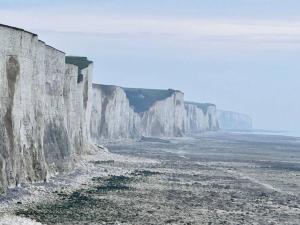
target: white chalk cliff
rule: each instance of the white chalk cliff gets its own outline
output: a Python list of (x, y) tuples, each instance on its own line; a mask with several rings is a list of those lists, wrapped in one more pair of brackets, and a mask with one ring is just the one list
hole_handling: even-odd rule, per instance
[(47, 45), (38, 39), (37, 35), (18, 28), (0, 25), (0, 192), (11, 186), (45, 180), (54, 173), (67, 171), (72, 169), (75, 161), (87, 152), (91, 143), (100, 143), (104, 139), (140, 138), (144, 136), (159, 137), (180, 137), (190, 132), (198, 132), (218, 129), (218, 123), (215, 105), (184, 102), (184, 96), (182, 92), (170, 89), (164, 90), (125, 88), (114, 86), (92, 84), (92, 77), (93, 63), (84, 57), (65, 56), (65, 53)]
[(204, 104), (191, 102), (185, 102), (185, 129), (186, 133), (197, 133), (207, 131), (215, 131), (219, 129), (219, 126), (217, 116), (217, 112), (216, 105), (207, 103)]
[(104, 139), (115, 139), (130, 138), (134, 138), (139, 136), (141, 131), (140, 125), (141, 119), (138, 114), (136, 114), (129, 104), (129, 101), (123, 89), (117, 86), (93, 84), (93, 98), (91, 122), (90, 126), (91, 136), (92, 140), (96, 143)]
[(218, 117), (220, 128), (220, 129), (235, 130), (251, 130), (252, 128), (252, 119), (250, 116), (235, 112), (218, 110)]
[(168, 90), (169, 94), (166, 98), (157, 101), (147, 110), (139, 113), (142, 119), (142, 124), (141, 122), (142, 132), (143, 136), (172, 137), (179, 137), (183, 136), (185, 132), (184, 127), (184, 95), (181, 91)]
[(173, 90), (140, 89), (136, 88), (125, 88), (109, 85), (103, 85), (93, 84), (93, 100), (91, 122), (91, 136), (94, 142), (100, 142), (104, 139), (141, 138), (141, 136), (156, 137), (180, 137), (190, 133), (195, 133), (209, 131), (215, 131), (219, 129), (216, 106), (212, 104), (204, 104), (188, 102), (184, 102), (184, 95), (182, 92)]
[(93, 100), (91, 126), (91, 136), (94, 142), (98, 142), (102, 139), (138, 138), (142, 136), (170, 137), (179, 136), (183, 136), (184, 132), (184, 114), (183, 93), (173, 90), (160, 90), (142, 89), (124, 88), (108, 85), (101, 85), (93, 84)]
[[(50, 173), (71, 169), (76, 154), (81, 154), (89, 136), (89, 129), (91, 82), (91, 62), (83, 69), (78, 72), (78, 66), (65, 64), (65, 53), (46, 45), (36, 35), (18, 28), (0, 25), (0, 153), (0, 188), (17, 185), (24, 182), (44, 181)], [(83, 79), (78, 80), (78, 74), (82, 75)]]

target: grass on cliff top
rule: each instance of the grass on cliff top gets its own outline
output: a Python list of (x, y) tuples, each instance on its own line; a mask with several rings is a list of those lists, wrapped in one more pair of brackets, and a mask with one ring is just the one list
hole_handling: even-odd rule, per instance
[(65, 61), (67, 64), (71, 64), (76, 66), (79, 68), (79, 72), (80, 71), (88, 67), (92, 62), (93, 61), (88, 60), (87, 57), (68, 56), (65, 57)]
[(166, 90), (150, 89), (127, 88), (123, 88), (129, 100), (130, 105), (134, 110), (135, 112), (139, 113), (147, 111), (150, 107), (154, 105), (154, 103), (158, 101), (163, 100), (171, 96), (175, 91), (175, 90), (170, 89)]
[(92, 62), (93, 61), (88, 60), (87, 57), (68, 56), (66, 56), (65, 59), (65, 63), (68, 64), (74, 65), (78, 67), (78, 76), (77, 81), (79, 84), (82, 80), (83, 82), (83, 76), (81, 72), (81, 71), (89, 66)]
[(212, 106), (216, 106), (215, 104), (209, 103), (201, 103), (189, 102), (185, 102), (185, 104), (192, 105), (194, 105), (201, 109), (206, 115), (207, 112), (209, 107)]

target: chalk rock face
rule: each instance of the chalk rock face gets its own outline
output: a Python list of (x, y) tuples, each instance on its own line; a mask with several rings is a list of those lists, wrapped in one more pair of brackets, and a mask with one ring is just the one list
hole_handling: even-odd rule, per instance
[(218, 118), (220, 126), (221, 129), (236, 130), (248, 130), (252, 129), (252, 120), (250, 116), (235, 112), (218, 110)]
[(185, 102), (185, 129), (187, 133), (195, 133), (207, 131), (215, 131), (219, 129), (216, 106), (213, 104), (205, 103), (205, 104), (189, 102)]
[[(83, 151), (77, 147), (76, 140), (85, 140), (80, 136), (88, 135), (87, 126), (91, 104), (88, 100), (84, 103), (92, 90), (85, 91), (85, 86), (90, 89), (91, 85), (90, 77), (91, 67), (83, 71), (83, 78), (89, 80), (87, 85), (82, 85), (77, 82), (78, 68), (65, 63), (65, 54), (47, 45), (38, 39), (37, 35), (28, 32), (21, 29), (0, 25), (0, 150), (0, 189), (26, 182), (45, 180), (50, 172), (61, 171), (71, 168), (74, 155)], [(73, 123), (80, 114), (85, 114), (86, 118), (76, 124)], [(77, 129), (82, 126), (82, 130)]]
[(85, 154), (84, 150), (88, 149), (88, 146), (91, 140), (90, 135), (90, 122), (92, 102), (92, 76), (93, 66), (92, 62), (85, 57), (81, 57), (67, 56), (65, 62), (66, 60), (66, 74), (64, 90), (65, 113), (65, 117), (67, 120), (67, 125), (71, 141), (72, 147), (77, 155)]
[(91, 125), (90, 127), (92, 140), (96, 143), (103, 139), (112, 139), (133, 138), (141, 136), (141, 129), (140, 125), (141, 119), (138, 114), (136, 114), (129, 104), (129, 101), (123, 89), (120, 87), (108, 85), (103, 85), (93, 84), (93, 101), (92, 108)]
[(93, 84), (93, 101), (91, 123), (91, 136), (95, 143), (102, 139), (138, 138), (144, 136), (168, 137), (181, 136), (184, 134), (184, 114), (183, 93), (178, 91), (170, 90), (135, 89), (131, 88), (123, 88), (115, 86), (105, 85), (99, 85)]
[(184, 112), (184, 94), (178, 91), (168, 90), (170, 92), (170, 96), (164, 99), (160, 100), (156, 102), (146, 111), (139, 113), (142, 119), (141, 125), (144, 136), (169, 137), (179, 137), (183, 136), (185, 132), (184, 121), (185, 117)]

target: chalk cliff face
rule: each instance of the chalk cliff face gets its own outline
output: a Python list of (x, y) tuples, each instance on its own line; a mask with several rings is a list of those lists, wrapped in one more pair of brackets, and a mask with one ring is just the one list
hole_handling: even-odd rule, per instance
[(141, 120), (141, 134), (145, 136), (164, 137), (179, 137), (184, 135), (184, 95), (182, 92), (170, 89), (166, 90), (150, 89), (128, 88), (123, 88), (129, 101), (131, 108), (140, 116)]
[[(23, 182), (32, 182), (45, 179), (50, 172), (60, 171), (68, 169), (72, 166), (72, 160), (77, 153), (81, 153), (86, 140), (88, 140), (90, 111), (91, 104), (89, 99), (91, 92), (91, 65), (80, 71), (84, 80), (78, 82), (78, 67), (73, 65), (66, 65), (64, 53), (49, 46), (38, 39), (37, 35), (27, 32), (21, 29), (0, 25), (0, 152), (0, 188), (16, 185)], [(79, 113), (85, 116), (78, 119)]]
[(112, 139), (133, 138), (137, 137), (141, 135), (140, 118), (138, 114), (136, 114), (130, 106), (126, 95), (123, 89), (117, 86), (93, 84), (93, 101), (92, 108), (91, 125), (90, 127), (92, 140), (96, 143), (103, 139)]
[(219, 110), (218, 113), (218, 118), (220, 126), (221, 129), (236, 130), (248, 130), (252, 129), (252, 120), (250, 116), (243, 114), (235, 112), (227, 111), (223, 111)]
[(219, 129), (219, 126), (217, 116), (217, 110), (215, 105), (207, 103), (205, 104), (189, 102), (185, 102), (185, 129), (187, 133), (194, 133), (208, 131), (215, 131)]
[(113, 86), (92, 84), (92, 62), (84, 57), (65, 56), (65, 53), (47, 45), (38, 39), (36, 35), (21, 29), (0, 25), (0, 192), (7, 187), (17, 185), (21, 183), (46, 180), (52, 173), (66, 171), (71, 169), (75, 160), (82, 154), (86, 153), (91, 142), (101, 143), (102, 139), (140, 138), (142, 136), (167, 137), (182, 137), (186, 132), (194, 132), (210, 130), (216, 130), (218, 126), (215, 106), (192, 103), (184, 103), (184, 96), (182, 92), (170, 89), (164, 90), (124, 88)]
[(144, 136), (171, 137), (179, 137), (183, 136), (185, 132), (184, 121), (184, 96), (182, 92), (176, 91), (171, 90), (170, 96), (165, 99), (160, 100), (156, 102), (146, 111), (140, 113), (142, 120), (141, 126), (143, 132), (142, 132)]
[(65, 62), (66, 60), (66, 73), (64, 91), (65, 113), (66, 113), (65, 117), (67, 120), (67, 125), (69, 133), (71, 140), (72, 147), (77, 155), (82, 155), (87, 148), (90, 142), (90, 123), (92, 100), (92, 76), (93, 66), (92, 62), (85, 57), (79, 57), (67, 56)]
[(179, 137), (183, 136), (187, 133), (195, 133), (207, 131), (215, 131), (219, 129), (216, 106), (212, 104), (204, 104), (188, 102), (184, 102), (184, 95), (182, 92), (169, 89), (169, 90), (142, 89), (134, 88), (123, 88), (115, 86), (105, 85), (99, 85), (93, 84), (93, 101), (91, 123), (91, 135), (94, 142), (99, 142), (103, 139), (141, 138), (141, 136), (164, 137)]
[(183, 93), (172, 90), (161, 90), (141, 89), (123, 88), (115, 86), (103, 85), (95, 85), (93, 87), (93, 101), (91, 125), (91, 134), (93, 141), (98, 142), (102, 139), (138, 138), (142, 136), (154, 136), (158, 137), (165, 136), (182, 136), (184, 133), (184, 116)]

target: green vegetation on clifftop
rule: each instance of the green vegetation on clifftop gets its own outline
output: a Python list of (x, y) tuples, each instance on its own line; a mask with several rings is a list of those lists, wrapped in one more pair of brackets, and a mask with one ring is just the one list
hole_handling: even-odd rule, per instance
[(130, 106), (133, 108), (135, 112), (139, 113), (147, 111), (150, 107), (154, 105), (155, 102), (163, 100), (171, 96), (176, 92), (175, 90), (171, 89), (166, 90), (150, 89), (127, 88), (123, 88), (129, 100)]

